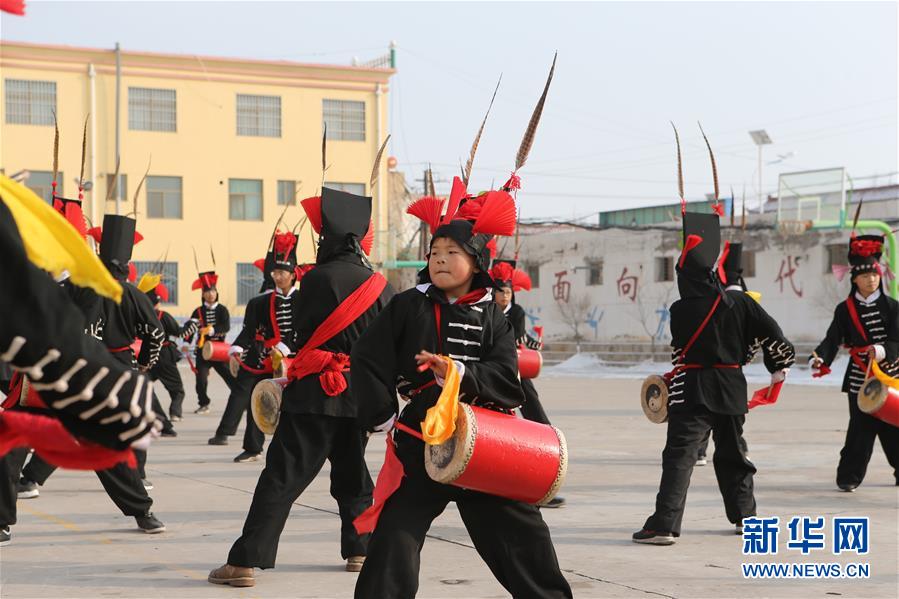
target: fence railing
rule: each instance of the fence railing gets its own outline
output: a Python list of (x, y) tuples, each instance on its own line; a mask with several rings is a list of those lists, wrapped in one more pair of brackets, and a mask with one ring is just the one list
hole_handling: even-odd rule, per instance
[[(573, 341), (547, 341), (542, 352), (544, 364), (548, 366), (560, 363), (564, 361), (578, 353), (585, 353), (595, 355), (608, 365), (621, 366), (630, 366), (648, 361), (661, 362), (670, 362), (671, 348), (668, 343), (660, 342), (654, 344), (647, 342), (583, 342), (577, 343)], [(816, 344), (808, 342), (800, 342), (795, 344), (797, 359), (804, 360), (806, 356), (810, 355)]]

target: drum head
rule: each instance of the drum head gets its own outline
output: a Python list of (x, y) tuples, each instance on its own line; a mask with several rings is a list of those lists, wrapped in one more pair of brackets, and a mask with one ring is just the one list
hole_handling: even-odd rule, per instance
[(440, 445), (424, 445), (424, 460), (427, 473), (434, 481), (446, 484), (450, 484), (462, 475), (470, 460), (473, 453), (477, 429), (476, 417), (468, 404), (460, 403), (456, 424), (456, 429), (452, 437)]
[(235, 378), (239, 375), (240, 369), (240, 364), (233, 356), (229, 358), (229, 371), (231, 375)]
[(654, 423), (663, 423), (667, 421), (668, 417), (668, 386), (667, 382), (663, 377), (656, 375), (651, 375), (644, 380), (641, 390), (640, 401), (644, 413), (649, 420)]
[(201, 351), (201, 355), (205, 360), (210, 361), (213, 355), (214, 349), (213, 342), (207, 340), (204, 344)]
[(864, 383), (857, 396), (857, 403), (860, 410), (865, 413), (872, 414), (880, 410), (883, 406), (887, 398), (888, 388), (875, 377), (871, 377)]
[(552, 426), (558, 437), (559, 443), (560, 459), (558, 471), (556, 477), (547, 493), (536, 505), (544, 505), (550, 502), (556, 495), (563, 484), (567, 474), (568, 453), (567, 446), (567, 442), (565, 437), (561, 430)]
[(259, 382), (255, 387), (252, 393), (251, 400), (252, 415), (259, 429), (266, 434), (273, 435), (278, 424), (283, 390), (280, 384), (270, 379)]

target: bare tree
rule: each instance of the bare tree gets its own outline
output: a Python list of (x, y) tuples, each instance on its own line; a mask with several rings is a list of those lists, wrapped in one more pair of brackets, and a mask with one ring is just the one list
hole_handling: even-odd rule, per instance
[(577, 346), (577, 351), (580, 352), (580, 344), (584, 337), (582, 333), (582, 327), (586, 325), (586, 322), (590, 309), (591, 300), (588, 294), (584, 293), (574, 297), (569, 302), (565, 302), (557, 300), (556, 305), (563, 321), (568, 326), (572, 333)]
[(647, 337), (650, 337), (651, 351), (654, 358), (656, 342), (662, 337), (656, 335), (658, 331), (659, 316), (657, 311), (661, 306), (670, 307), (670, 299), (675, 288), (674, 284), (663, 285), (663, 291), (654, 297), (646, 298), (644, 294), (638, 294), (634, 302), (635, 312), (635, 318), (641, 326)]

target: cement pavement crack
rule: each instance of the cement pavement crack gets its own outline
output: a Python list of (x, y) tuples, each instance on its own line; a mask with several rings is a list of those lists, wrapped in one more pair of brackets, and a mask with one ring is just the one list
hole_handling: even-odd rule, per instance
[(609, 584), (644, 593), (667, 598), (670, 599), (677, 599), (676, 597), (669, 595), (628, 585), (623, 583), (620, 583), (584, 574), (575, 570), (564, 569), (561, 571), (593, 581)]

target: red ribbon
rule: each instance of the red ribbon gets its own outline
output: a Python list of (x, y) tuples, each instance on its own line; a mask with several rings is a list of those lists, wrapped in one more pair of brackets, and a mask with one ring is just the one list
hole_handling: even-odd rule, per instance
[(344, 330), (371, 307), (380, 296), (387, 284), (387, 280), (378, 273), (373, 273), (369, 278), (340, 303), (337, 307), (316, 329), (303, 347), (298, 351), (287, 372), (288, 379), (298, 380), (315, 373), (320, 373), (320, 380), (323, 390), (330, 396), (338, 395), (346, 389), (346, 380), (342, 373), (349, 368), (349, 356), (316, 348), (325, 343)]
[(27, 412), (5, 411), (0, 416), (0, 455), (4, 455), (13, 449), (20, 447), (30, 447), (49, 463), (64, 468), (84, 470), (104, 470), (124, 461), (130, 468), (136, 468), (137, 464), (133, 451), (129, 448), (124, 450), (114, 450), (95, 444), (78, 440), (67, 431), (59, 420), (46, 416)]
[(758, 406), (776, 403), (781, 389), (783, 385), (783, 381), (780, 381), (769, 386), (758, 390), (754, 393), (748, 404), (748, 409), (752, 409)]

